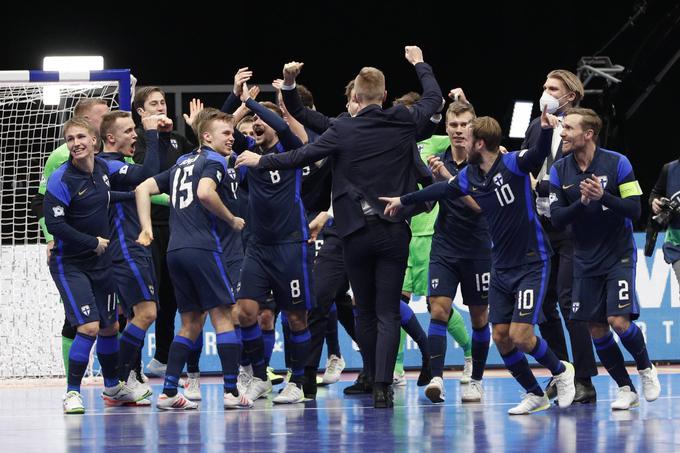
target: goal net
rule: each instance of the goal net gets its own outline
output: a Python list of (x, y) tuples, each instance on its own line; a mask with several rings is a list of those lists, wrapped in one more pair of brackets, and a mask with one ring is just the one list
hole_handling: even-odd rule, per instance
[(64, 315), (58, 292), (50, 276), (46, 261), (46, 245), (36, 217), (30, 211), (31, 200), (37, 194), (44, 164), (51, 152), (63, 143), (62, 124), (72, 116), (76, 103), (83, 98), (101, 98), (106, 100), (113, 109), (130, 110), (132, 86), (129, 69), (73, 72), (39, 71), (0, 71), (0, 225), (1, 229), (0, 264), (0, 378), (50, 377), (64, 375), (61, 348), (61, 331)]

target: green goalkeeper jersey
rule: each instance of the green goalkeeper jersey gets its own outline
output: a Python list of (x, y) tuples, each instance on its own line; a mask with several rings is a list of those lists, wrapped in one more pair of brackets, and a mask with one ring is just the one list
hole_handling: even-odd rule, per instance
[[(410, 225), (413, 236), (432, 236), (434, 233), (434, 227), (438, 213), (438, 203), (431, 211), (414, 216), (411, 220)], [(421, 158), (426, 164), (428, 157), (442, 153), (450, 146), (450, 138), (446, 135), (434, 135), (429, 138), (418, 143), (418, 147)]]

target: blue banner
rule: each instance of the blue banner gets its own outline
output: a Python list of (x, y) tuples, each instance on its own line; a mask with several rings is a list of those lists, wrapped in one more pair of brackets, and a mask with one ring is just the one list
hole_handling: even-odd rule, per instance
[[(659, 234), (656, 251), (652, 257), (645, 257), (643, 251), (645, 240), (644, 234), (636, 232), (635, 237), (638, 248), (638, 257), (636, 281), (636, 292), (641, 308), (641, 317), (636, 322), (645, 335), (651, 360), (680, 360), (680, 354), (677, 347), (672, 346), (674, 339), (677, 346), (680, 335), (680, 298), (678, 283), (670, 266), (664, 261), (661, 246), (663, 242), (663, 235)], [(204, 347), (200, 364), (201, 372), (220, 372), (221, 368), (217, 354), (215, 334), (208, 320), (204, 332)], [(362, 363), (358, 348), (340, 326), (338, 330), (341, 351), (347, 368), (361, 368)], [(276, 369), (285, 369), (281, 324), (277, 321), (276, 330), (276, 340), (270, 366)], [(405, 348), (405, 367), (418, 367), (421, 363), (421, 356), (416, 344), (408, 337)], [(463, 365), (463, 350), (449, 337), (446, 359), (446, 365)], [(413, 298), (411, 305), (425, 331), (430, 324), (424, 297)], [(147, 334), (144, 350), (143, 358), (145, 365), (153, 356), (155, 345), (155, 335), (152, 327)], [(454, 300), (454, 305), (463, 315), (469, 331), (470, 325), (468, 313), (459, 292)], [(492, 365), (503, 365), (500, 356), (493, 343), (489, 353), (488, 363)], [(180, 330), (179, 315), (176, 320), (176, 331)], [(633, 360), (624, 349), (624, 355), (629, 362)], [(325, 361), (322, 357), (321, 367), (325, 366)]]

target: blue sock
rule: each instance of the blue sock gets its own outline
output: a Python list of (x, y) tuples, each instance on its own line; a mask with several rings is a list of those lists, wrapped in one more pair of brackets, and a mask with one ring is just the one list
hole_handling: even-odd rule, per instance
[(565, 366), (548, 346), (547, 342), (543, 339), (539, 337), (536, 337), (537, 340), (534, 348), (530, 353), (536, 361), (548, 369), (554, 375), (560, 374), (566, 370)]
[(472, 379), (479, 381), (482, 380), (489, 351), (490, 335), (490, 331), (488, 323), (486, 325), (478, 329), (473, 327), (471, 351), (473, 364)]
[(264, 343), (262, 333), (257, 322), (251, 326), (242, 326), (241, 330), (242, 334), (243, 354), (247, 356), (253, 369), (253, 375), (266, 382), (266, 369), (264, 359)]
[(275, 330), (262, 330), (262, 333), (264, 345), (264, 350), (265, 366), (268, 367), (270, 362), (271, 356), (272, 356), (275, 343)]
[(140, 355), (140, 349), (143, 345), (145, 334), (146, 332), (132, 323), (128, 323), (125, 329), (120, 336), (119, 346), (118, 369), (118, 377), (120, 381), (127, 381), (131, 370), (136, 368)]
[(187, 359), (189, 353), (195, 342), (190, 340), (191, 339), (178, 335), (176, 335), (171, 343), (168, 358), (163, 390), (163, 393), (170, 397), (176, 396), (179, 378)]
[(428, 344), (430, 356), (430, 362), (431, 372), (433, 377), (443, 377), (444, 364), (447, 346), (447, 322), (431, 319), (428, 331)]
[(291, 331), (290, 341), (291, 351), (291, 369), (292, 373), (291, 382), (301, 385), (304, 383), (304, 369), (309, 355), (311, 343), (311, 334), (307, 328), (297, 331)]
[(425, 333), (413, 311), (408, 304), (402, 300), (400, 303), (400, 308), (401, 326), (408, 335), (415, 341), (419, 348), (423, 357), (429, 357), (429, 346), (428, 337)]
[(643, 334), (635, 323), (631, 321), (629, 328), (619, 336), (623, 345), (635, 360), (638, 370), (644, 370), (652, 367), (652, 364), (649, 358)]
[(615, 341), (612, 333), (608, 332), (603, 338), (593, 338), (593, 342), (598, 356), (602, 364), (615, 381), (619, 387), (628, 386), (635, 392), (635, 388), (625, 367), (624, 359), (620, 349)]
[(69, 351), (69, 361), (67, 383), (67, 391), (75, 391), (80, 392), (80, 385), (88, 364), (91, 350), (96, 338), (82, 333), (77, 333)]
[(525, 354), (519, 351), (516, 347), (505, 355), (501, 354), (503, 360), (507, 369), (511, 372), (512, 375), (528, 393), (531, 393), (538, 396), (543, 396), (544, 393), (532, 372)]
[(203, 332), (201, 332), (194, 343), (187, 357), (187, 373), (200, 373), (199, 364), (200, 358), (203, 347)]
[(119, 344), (117, 335), (106, 336), (98, 335), (97, 339), (96, 348), (97, 355), (101, 368), (105, 387), (115, 387), (119, 385), (118, 370), (118, 362)]
[(328, 319), (326, 325), (325, 335), (325, 339), (328, 351), (328, 355), (334, 355), (338, 357), (342, 357), (339, 344), (338, 333), (338, 317), (337, 308), (334, 302), (329, 312)]
[(240, 352), (241, 346), (235, 331), (229, 331), (216, 334), (217, 350), (221, 362), (223, 375), (224, 389), (225, 393), (231, 393), (235, 396), (238, 396), (237, 386), (236, 388)]

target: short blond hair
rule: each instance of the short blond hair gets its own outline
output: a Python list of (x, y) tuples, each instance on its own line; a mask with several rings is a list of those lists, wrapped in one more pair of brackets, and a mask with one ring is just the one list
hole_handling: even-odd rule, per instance
[(558, 69), (550, 72), (547, 76), (547, 78), (554, 78), (560, 80), (564, 84), (567, 89), (575, 94), (575, 98), (572, 105), (577, 105), (584, 96), (584, 88), (582, 83), (576, 75), (570, 71), (562, 69)]
[(98, 132), (94, 126), (85, 118), (81, 116), (75, 116), (70, 119), (64, 123), (63, 130), (63, 134), (65, 139), (68, 130), (75, 127), (80, 127), (87, 130), (89, 134), (93, 135), (94, 137), (99, 138)]
[(385, 90), (385, 78), (383, 73), (379, 69), (372, 67), (363, 67), (355, 79), (355, 86), (354, 84), (355, 95), (360, 102), (382, 102)]
[(101, 98), (83, 98), (78, 101), (75, 105), (73, 115), (79, 117), (86, 116), (89, 110), (96, 105), (109, 105), (107, 101)]
[(202, 143), (202, 136), (204, 132), (206, 132), (211, 124), (216, 121), (223, 121), (229, 123), (233, 123), (233, 115), (225, 113), (215, 108), (208, 107), (200, 111), (195, 118), (192, 126), (200, 142)]
[(592, 130), (594, 134), (594, 138), (598, 137), (602, 127), (603, 123), (600, 117), (594, 110), (585, 108), (572, 108), (565, 111), (565, 116), (574, 115), (578, 115), (581, 117), (579, 122), (581, 127), (584, 131), (588, 130)]
[(487, 150), (492, 151), (498, 151), (498, 149), (502, 139), (502, 131), (500, 125), (494, 118), (488, 116), (484, 116), (473, 119), (470, 123), (470, 126), (472, 133), (474, 139), (479, 139), (484, 140)]

